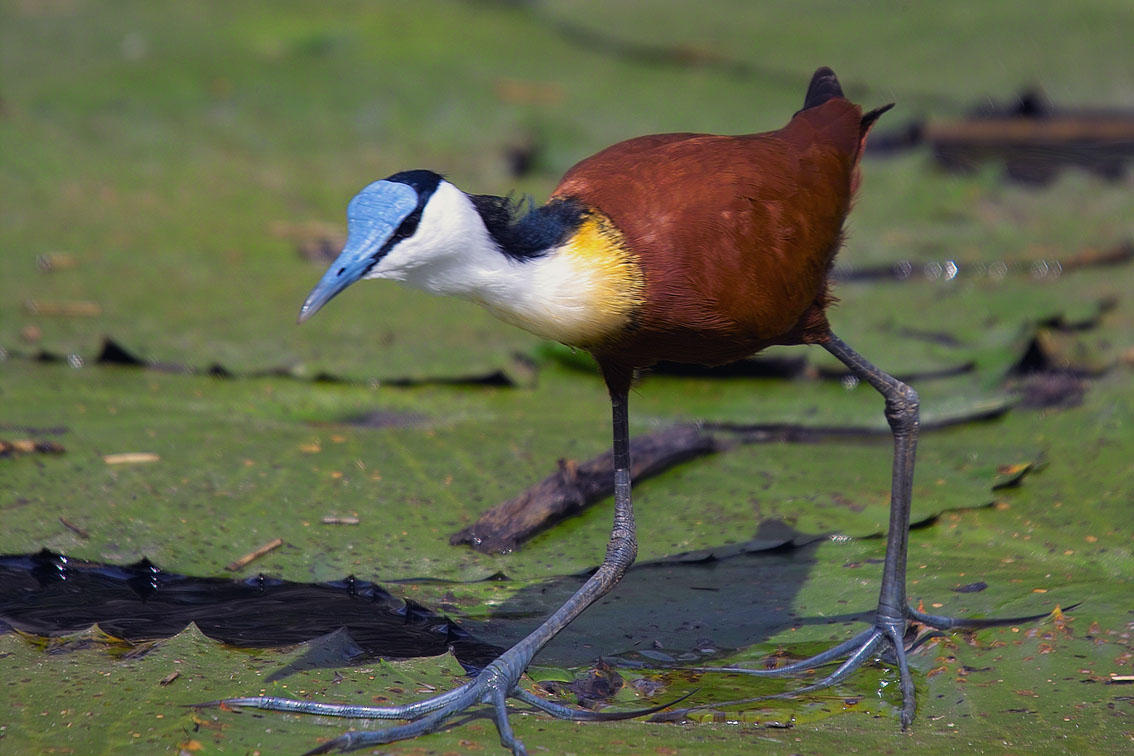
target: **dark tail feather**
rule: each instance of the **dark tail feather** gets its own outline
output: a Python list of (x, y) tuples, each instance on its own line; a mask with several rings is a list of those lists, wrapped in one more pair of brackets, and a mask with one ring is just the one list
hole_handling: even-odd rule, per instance
[(856, 160), (860, 159), (865, 147), (866, 141), (871, 129), (881, 115), (893, 108), (895, 104), (891, 103), (865, 113), (861, 118), (860, 123), (860, 131), (858, 153)]
[(896, 103), (890, 103), (865, 113), (862, 117), (860, 123), (861, 125), (860, 130), (862, 134), (868, 133), (871, 128), (880, 116), (894, 107)]
[(818, 68), (813, 76), (806, 95), (803, 110), (818, 106), (834, 98), (843, 98), (844, 94), (833, 70), (826, 66)]

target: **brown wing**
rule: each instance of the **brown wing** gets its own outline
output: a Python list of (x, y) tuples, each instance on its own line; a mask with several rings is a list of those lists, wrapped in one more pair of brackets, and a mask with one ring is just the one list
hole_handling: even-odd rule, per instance
[(571, 196), (605, 213), (619, 227), (644, 268), (647, 301), (635, 330), (608, 350), (633, 367), (642, 367), (661, 359), (712, 364), (734, 360), (773, 343), (800, 343), (817, 329), (825, 334), (826, 274), (839, 245), (861, 142), (861, 109), (841, 98), (801, 112), (786, 127), (774, 132), (741, 136), (674, 134), (643, 137), (619, 143), (574, 166), (566, 175), (554, 195)]

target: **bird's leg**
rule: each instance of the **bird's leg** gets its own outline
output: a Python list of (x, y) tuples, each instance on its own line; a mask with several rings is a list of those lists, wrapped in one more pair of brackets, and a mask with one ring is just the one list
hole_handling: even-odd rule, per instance
[(411, 738), (437, 730), (450, 718), (479, 703), (488, 704), (503, 745), (517, 755), (527, 754), (523, 744), (514, 735), (508, 720), (506, 698), (513, 697), (561, 718), (576, 719), (618, 719), (650, 713), (663, 707), (643, 711), (607, 715), (579, 712), (538, 699), (517, 686), (519, 679), (538, 651), (589, 606), (616, 585), (636, 558), (637, 548), (631, 493), (628, 417), (628, 392), (612, 390), (613, 426), (613, 452), (615, 471), (615, 508), (613, 528), (602, 565), (566, 602), (541, 625), (483, 669), (476, 678), (455, 689), (432, 698), (401, 706), (385, 707), (339, 705), (266, 697), (237, 698), (213, 703), (289, 712), (360, 718), (413, 720), (408, 723), (383, 729), (349, 732), (308, 752), (312, 754), (352, 750)]
[[(894, 444), (889, 525), (879, 601), (874, 620), (874, 627), (838, 648), (840, 655), (850, 652), (845, 662), (828, 676), (796, 692), (802, 692), (834, 684), (868, 661), (874, 649), (888, 644), (893, 647), (899, 669), (903, 701), (901, 719), (903, 730), (912, 722), (916, 707), (913, 680), (909, 673), (903, 638), (909, 613), (906, 596), (906, 567), (913, 478), (919, 423), (919, 399), (915, 390), (874, 366), (832, 333), (823, 346), (850, 369), (853, 374), (876, 389), (885, 398), (885, 415), (892, 431)], [(832, 658), (830, 653), (789, 666), (796, 669), (814, 666), (815, 661), (826, 662)]]
[[(904, 634), (908, 613), (906, 593), (906, 568), (914, 467), (919, 426), (919, 398), (915, 390), (875, 367), (832, 333), (824, 347), (847, 366), (859, 378), (874, 387), (885, 398), (885, 414), (892, 431), (894, 444), (889, 525), (879, 602), (875, 618), (876, 627), (882, 631), (897, 630), (899, 637)], [(899, 651), (899, 660), (904, 662), (904, 653)]]
[(769, 670), (741, 668), (698, 668), (704, 671), (728, 671), (763, 676), (786, 676), (845, 659), (833, 672), (811, 684), (785, 693), (751, 699), (786, 698), (835, 684), (869, 661), (876, 650), (891, 646), (899, 670), (902, 698), (901, 722), (903, 730), (912, 723), (916, 708), (914, 685), (909, 669), (904, 638), (908, 621), (913, 620), (940, 630), (983, 627), (1041, 618), (1045, 615), (997, 620), (969, 620), (926, 614), (908, 606), (906, 592), (906, 567), (914, 466), (919, 424), (919, 400), (915, 390), (874, 366), (832, 333), (824, 347), (847, 366), (855, 376), (874, 387), (885, 398), (885, 414), (892, 431), (894, 445), (889, 526), (879, 601), (872, 628), (816, 656)]

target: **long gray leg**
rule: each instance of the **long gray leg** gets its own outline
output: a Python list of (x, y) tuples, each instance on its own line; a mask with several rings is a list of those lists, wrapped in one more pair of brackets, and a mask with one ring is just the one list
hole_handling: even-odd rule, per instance
[[(1019, 617), (990, 619), (966, 619), (927, 614), (908, 606), (906, 598), (906, 568), (913, 475), (919, 423), (919, 397), (912, 388), (877, 368), (832, 334), (824, 347), (847, 366), (859, 378), (877, 389), (885, 398), (885, 414), (892, 431), (894, 443), (889, 529), (879, 602), (872, 627), (851, 639), (815, 656), (773, 669), (697, 667), (697, 671), (742, 673), (756, 676), (781, 677), (820, 667), (844, 657), (845, 661), (823, 678), (794, 691), (727, 702), (731, 704), (741, 704), (770, 699), (789, 698), (835, 684), (869, 661), (874, 651), (885, 645), (893, 648), (899, 672), (903, 702), (901, 720), (903, 730), (911, 724), (916, 710), (915, 687), (909, 669), (904, 637), (907, 621), (911, 619), (939, 630), (974, 629), (1043, 619), (1047, 613)], [(663, 717), (668, 721), (689, 711), (722, 704), (718, 702), (669, 712)]]
[(855, 375), (875, 388), (885, 398), (885, 414), (892, 431), (894, 442), (890, 513), (886, 552), (876, 621), (887, 628), (895, 627), (904, 633), (907, 610), (906, 585), (906, 568), (914, 467), (919, 426), (919, 398), (915, 390), (875, 367), (836, 336), (832, 335), (824, 347), (847, 366)]
[[(410, 738), (438, 730), (451, 717), (478, 703), (488, 704), (504, 745), (517, 756), (527, 754), (523, 744), (514, 736), (507, 718), (505, 699), (511, 696), (532, 703), (532, 698), (517, 686), (525, 669), (539, 650), (589, 606), (616, 585), (636, 558), (637, 546), (631, 491), (627, 391), (612, 391), (613, 455), (615, 470), (615, 508), (613, 528), (602, 565), (563, 605), (535, 630), (487, 666), (473, 681), (435, 697), (403, 706), (389, 707), (360, 707), (265, 697), (238, 698), (215, 702), (254, 708), (336, 716), (414, 720), (406, 724), (379, 730), (349, 732), (312, 750), (309, 754), (348, 751)], [(581, 719), (590, 717), (569, 715), (567, 709), (553, 705), (540, 707), (550, 713), (566, 718)], [(651, 713), (655, 708), (640, 713)]]
[[(718, 668), (719, 671), (738, 672), (760, 676), (779, 677), (822, 666), (846, 655), (846, 660), (831, 674), (798, 690), (752, 700), (789, 697), (835, 684), (868, 661), (873, 651), (886, 642), (894, 645), (902, 680), (903, 704), (901, 718), (903, 730), (911, 723), (915, 712), (914, 686), (908, 672), (905, 649), (901, 641), (905, 631), (908, 614), (905, 591), (906, 558), (914, 466), (919, 420), (918, 395), (912, 388), (875, 367), (832, 333), (824, 347), (850, 368), (855, 375), (878, 390), (885, 398), (885, 411), (894, 439), (890, 518), (881, 591), (873, 627), (853, 638), (821, 654), (775, 669)], [(699, 668), (703, 671), (718, 671), (711, 668)]]
[(893, 453), (890, 516), (879, 601), (875, 617), (875, 627), (891, 642), (898, 662), (903, 700), (901, 722), (903, 730), (912, 723), (916, 709), (914, 686), (909, 671), (903, 639), (907, 620), (906, 572), (913, 479), (919, 427), (919, 397), (914, 389), (877, 368), (832, 333), (824, 347), (847, 366), (856, 376), (876, 389), (885, 399), (885, 415), (893, 435)]

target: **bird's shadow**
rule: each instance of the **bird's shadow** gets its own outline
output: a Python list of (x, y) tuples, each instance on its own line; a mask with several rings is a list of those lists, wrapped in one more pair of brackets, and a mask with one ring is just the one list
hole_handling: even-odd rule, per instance
[[(536, 658), (537, 665), (572, 666), (587, 664), (601, 657), (624, 657), (668, 663), (702, 661), (768, 640), (787, 629), (817, 624), (842, 624), (867, 620), (871, 612), (802, 616), (795, 611), (796, 597), (812, 569), (822, 537), (799, 533), (780, 522), (764, 522), (754, 538), (747, 542), (635, 564), (616, 587), (561, 631)], [(521, 589), (497, 608), (486, 622), (459, 622), (470, 634), (490, 644), (506, 648), (525, 636), (566, 600), (587, 579), (585, 574), (558, 577)], [(861, 604), (868, 605), (871, 597), (864, 593)]]

